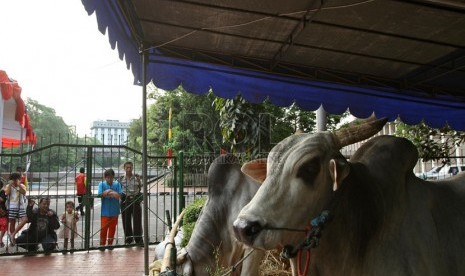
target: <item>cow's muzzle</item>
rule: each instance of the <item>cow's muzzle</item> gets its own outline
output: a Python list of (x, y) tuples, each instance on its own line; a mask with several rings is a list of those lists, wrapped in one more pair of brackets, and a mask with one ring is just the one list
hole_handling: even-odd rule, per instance
[(234, 222), (233, 226), (236, 237), (238, 240), (248, 245), (253, 245), (253, 242), (257, 236), (262, 230), (263, 228), (258, 222), (250, 221), (243, 219), (238, 219)]

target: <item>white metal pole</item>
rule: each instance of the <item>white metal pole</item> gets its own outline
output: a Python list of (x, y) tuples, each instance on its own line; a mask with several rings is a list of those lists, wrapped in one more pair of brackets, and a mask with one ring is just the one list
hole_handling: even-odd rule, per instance
[(317, 132), (319, 132), (327, 130), (327, 119), (326, 112), (321, 104), (320, 106), (316, 111), (316, 120)]

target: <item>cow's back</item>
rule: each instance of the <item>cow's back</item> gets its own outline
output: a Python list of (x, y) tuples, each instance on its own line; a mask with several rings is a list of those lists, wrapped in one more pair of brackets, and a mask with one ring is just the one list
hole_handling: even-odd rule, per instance
[[(464, 237), (465, 229), (465, 173), (444, 181), (426, 181), (422, 180), (412, 181), (412, 186), (410, 194), (412, 211), (411, 212), (413, 217), (415, 210), (414, 205), (418, 205), (423, 206), (423, 216), (419, 216), (419, 220), (416, 225), (418, 225), (421, 232), (426, 233), (421, 242), (426, 243), (426, 248), (431, 249), (430, 254), (433, 259), (439, 259), (443, 261), (444, 271), (450, 275), (465, 274), (465, 241)], [(425, 190), (423, 200), (417, 199), (419, 197), (414, 192), (421, 189)], [(417, 236), (418, 231), (412, 230), (412, 235)]]
[(465, 250), (465, 241), (462, 237), (465, 232), (465, 174), (444, 181), (430, 182), (419, 179), (412, 172), (418, 158), (417, 149), (406, 139), (389, 136), (381, 136), (372, 139), (363, 145), (352, 158), (351, 162), (362, 164), (370, 176), (370, 185), (375, 185), (381, 196), (377, 201), (383, 211), (382, 216), (377, 234), (371, 237), (367, 247), (367, 252), (364, 257), (359, 268), (364, 274), (381, 275), (459, 275), (465, 273)]

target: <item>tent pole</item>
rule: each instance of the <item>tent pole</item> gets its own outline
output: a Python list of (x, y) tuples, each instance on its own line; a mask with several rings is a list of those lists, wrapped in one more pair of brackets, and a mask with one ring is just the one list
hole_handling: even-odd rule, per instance
[(321, 104), (320, 106), (316, 111), (316, 117), (317, 125), (316, 123), (317, 128), (317, 132), (326, 131), (327, 129), (327, 119), (326, 112)]
[(142, 171), (143, 193), (143, 198), (144, 206), (143, 210), (144, 232), (143, 230), (144, 238), (144, 275), (149, 275), (149, 254), (148, 247), (149, 243), (148, 226), (148, 201), (147, 178), (147, 96), (146, 79), (147, 59), (148, 61), (147, 53), (143, 44), (141, 45), (142, 63), (142, 116), (142, 141), (143, 139), (142, 148)]

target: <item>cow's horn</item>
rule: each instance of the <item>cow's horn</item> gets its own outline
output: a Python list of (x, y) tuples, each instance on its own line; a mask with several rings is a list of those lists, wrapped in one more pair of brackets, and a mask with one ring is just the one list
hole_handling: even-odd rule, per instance
[(364, 121), (357, 124), (351, 124), (350, 126), (339, 129), (334, 132), (334, 136), (336, 137), (336, 142), (339, 149), (343, 147), (366, 139), (372, 136), (377, 133), (381, 130), (388, 120), (387, 118), (376, 119), (373, 115), (371, 117)]
[(160, 271), (164, 272), (169, 268), (173, 268), (172, 263), (171, 265), (170, 258), (171, 249), (174, 245), (175, 247), (174, 240), (174, 239), (177, 233), (178, 228), (182, 220), (183, 216), (185, 212), (185, 208), (179, 215), (176, 221), (173, 226), (168, 239), (168, 243), (166, 244), (165, 249), (163, 260)]

